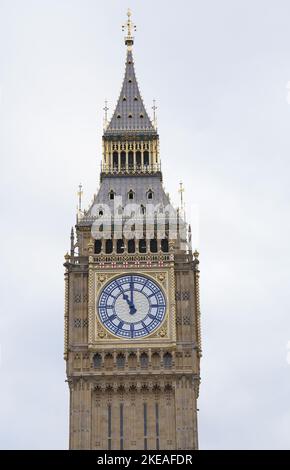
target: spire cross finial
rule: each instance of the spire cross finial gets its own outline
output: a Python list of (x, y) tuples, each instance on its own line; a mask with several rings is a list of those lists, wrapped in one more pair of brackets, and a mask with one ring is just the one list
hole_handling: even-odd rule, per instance
[(108, 123), (108, 110), (109, 110), (108, 106), (108, 102), (109, 101), (105, 100), (105, 107), (103, 109), (104, 113), (105, 111), (104, 122), (104, 128), (106, 128)]
[(181, 209), (183, 210), (184, 203), (183, 199), (184, 187), (182, 182), (180, 182), (180, 188), (179, 190), (181, 202)]
[(133, 31), (136, 31), (136, 27), (133, 23), (131, 19), (132, 14), (130, 9), (129, 8), (127, 13), (128, 19), (126, 25), (123, 25), (122, 27), (122, 31), (125, 31), (125, 28), (127, 28), (127, 34), (125, 37), (125, 44), (129, 47), (131, 47), (132, 46), (134, 42), (134, 38), (132, 35)]
[(156, 101), (154, 98), (153, 103), (152, 109), (153, 111), (153, 123), (155, 128), (157, 128), (157, 120), (156, 111), (158, 108), (156, 105)]
[(80, 182), (79, 186), (79, 190), (78, 193), (79, 203), (78, 210), (81, 211), (82, 197), (83, 192), (82, 189), (82, 185)]

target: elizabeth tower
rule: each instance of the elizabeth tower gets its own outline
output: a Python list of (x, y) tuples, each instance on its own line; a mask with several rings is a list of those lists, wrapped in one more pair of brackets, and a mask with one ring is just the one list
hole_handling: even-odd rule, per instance
[(130, 449), (186, 450), (198, 448), (197, 416), (197, 400), (199, 391), (201, 346), (200, 329), (198, 252), (191, 253), (191, 229), (186, 224), (182, 207), (175, 210), (163, 188), (158, 135), (155, 117), (151, 120), (144, 106), (136, 78), (132, 51), (134, 26), (128, 11), (125, 42), (127, 50), (124, 80), (115, 110), (110, 120), (105, 119), (99, 189), (87, 211), (79, 207), (75, 229), (71, 230), (71, 247), (65, 258), (65, 356), (70, 394), (70, 449)]

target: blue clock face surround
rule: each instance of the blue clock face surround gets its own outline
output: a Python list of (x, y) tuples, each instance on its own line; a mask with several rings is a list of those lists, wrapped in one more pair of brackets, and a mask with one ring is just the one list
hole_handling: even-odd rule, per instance
[(128, 275), (122, 275), (112, 280), (103, 288), (98, 301), (97, 307), (99, 318), (104, 327), (116, 336), (126, 339), (136, 339), (148, 336), (160, 326), (164, 319), (166, 310), (166, 302), (164, 293), (157, 283), (150, 278), (143, 275), (130, 274)]

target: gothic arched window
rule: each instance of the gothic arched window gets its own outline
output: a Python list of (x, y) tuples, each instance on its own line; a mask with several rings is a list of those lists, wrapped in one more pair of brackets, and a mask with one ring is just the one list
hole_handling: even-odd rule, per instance
[(124, 251), (125, 248), (123, 239), (119, 239), (118, 241), (117, 239), (117, 254), (121, 254), (125, 252)]
[(101, 354), (97, 353), (96, 353), (93, 358), (93, 367), (97, 369), (101, 368), (102, 362), (102, 358)]
[(116, 168), (118, 167), (118, 152), (114, 152), (113, 155), (113, 167)]
[(166, 253), (170, 250), (169, 249), (168, 239), (166, 238), (167, 239), (162, 239), (161, 242), (161, 248), (162, 252)]
[(150, 250), (152, 253), (156, 253), (158, 250), (157, 244), (157, 240), (155, 239), (151, 239), (150, 242)]
[(147, 165), (145, 166), (149, 165), (149, 153), (146, 149), (146, 151), (144, 151), (144, 165)]
[(141, 153), (142, 152), (138, 151), (136, 153), (136, 162), (137, 166), (141, 166)]
[(102, 241), (100, 240), (95, 240), (94, 247), (94, 253), (96, 254), (100, 254), (102, 249)]
[(172, 366), (172, 357), (171, 353), (168, 352), (164, 354), (163, 359), (163, 363), (165, 368), (171, 368)]
[(128, 253), (132, 254), (135, 253), (135, 241), (134, 239), (130, 239), (128, 242)]
[(120, 369), (124, 368), (125, 364), (125, 358), (124, 354), (121, 353), (117, 355), (116, 361), (117, 367)]
[(129, 151), (128, 156), (128, 163), (129, 167), (133, 167), (134, 163), (134, 155), (132, 151)]
[(139, 252), (143, 254), (146, 253), (146, 247), (147, 249), (146, 240), (144, 239), (140, 239), (139, 242)]
[(147, 193), (147, 198), (148, 200), (152, 200), (153, 198), (153, 191), (151, 190), (150, 189)]
[(147, 354), (148, 353), (143, 352), (140, 356), (140, 364), (142, 368), (147, 368), (149, 363), (149, 358)]
[(124, 168), (125, 168), (126, 164), (126, 152), (122, 151), (121, 154), (121, 167)]
[(109, 240), (106, 240), (106, 254), (111, 254), (113, 250), (113, 241), (111, 239), (107, 239)]

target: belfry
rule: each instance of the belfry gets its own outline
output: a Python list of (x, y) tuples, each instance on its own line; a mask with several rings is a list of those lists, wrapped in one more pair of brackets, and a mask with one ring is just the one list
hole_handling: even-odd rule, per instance
[(126, 28), (125, 44), (127, 49), (125, 71), (121, 92), (111, 119), (107, 120), (107, 104), (103, 140), (103, 150), (99, 189), (88, 209), (83, 211), (80, 203), (75, 227), (71, 232), (71, 247), (65, 258), (65, 357), (70, 395), (70, 416), (69, 445), (71, 449), (120, 450), (179, 450), (198, 449), (197, 414), (197, 400), (199, 391), (201, 346), (199, 292), (199, 253), (192, 252), (190, 227), (186, 224), (182, 208), (174, 209), (163, 187), (158, 134), (155, 117), (152, 121), (145, 108), (136, 77), (132, 50), (134, 42), (134, 28), (129, 10)]

